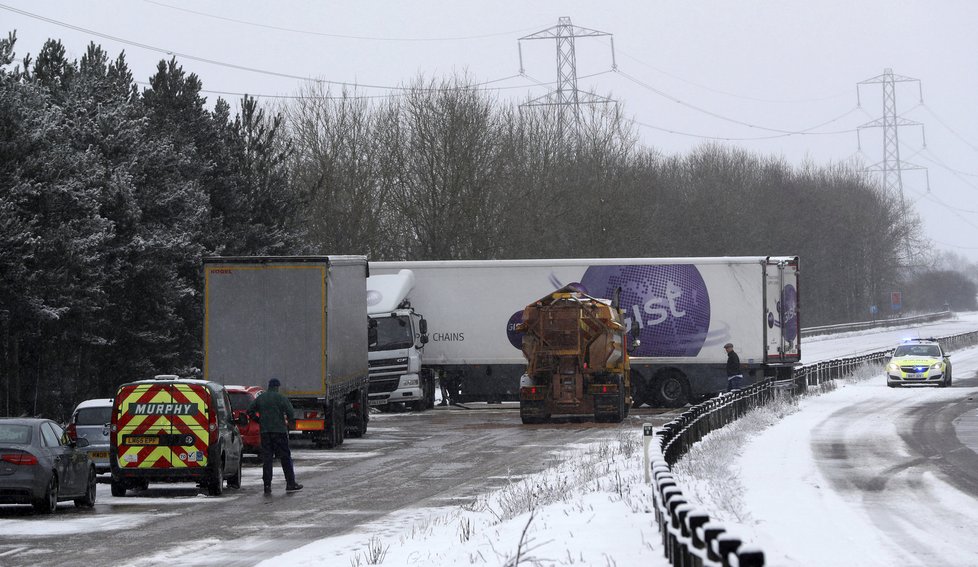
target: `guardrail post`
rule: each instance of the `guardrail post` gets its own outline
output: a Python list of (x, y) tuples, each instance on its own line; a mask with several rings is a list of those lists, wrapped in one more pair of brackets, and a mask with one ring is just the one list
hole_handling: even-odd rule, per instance
[(765, 564), (765, 559), (763, 551), (758, 548), (745, 546), (741, 546), (737, 553), (737, 567), (763, 567)]
[(646, 484), (650, 484), (651, 465), (649, 455), (649, 449), (655, 432), (652, 424), (648, 423), (643, 423), (643, 435), (644, 457), (643, 463), (644, 467), (645, 475), (644, 479)]
[(720, 534), (713, 543), (718, 556), (724, 567), (731, 567), (730, 556), (735, 553), (742, 543), (740, 538), (729, 534)]

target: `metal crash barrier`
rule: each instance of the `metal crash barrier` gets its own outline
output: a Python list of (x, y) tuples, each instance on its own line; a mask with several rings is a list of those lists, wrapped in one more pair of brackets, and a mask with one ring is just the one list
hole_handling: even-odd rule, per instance
[[(709, 513), (688, 501), (674, 478), (671, 467), (709, 432), (714, 431), (738, 419), (748, 412), (782, 395), (793, 395), (795, 383), (801, 378), (809, 387), (851, 375), (863, 365), (883, 365), (890, 351), (880, 352), (796, 367), (794, 379), (778, 381), (768, 379), (741, 390), (721, 394), (690, 408), (674, 420), (657, 429), (646, 423), (645, 429), (648, 473), (647, 477), (654, 486), (654, 514), (659, 528), (664, 554), (671, 564), (678, 567), (761, 567), (765, 565), (764, 551), (756, 546), (747, 544), (724, 527), (722, 523), (713, 521)], [(978, 344), (978, 331), (937, 339), (946, 352)]]

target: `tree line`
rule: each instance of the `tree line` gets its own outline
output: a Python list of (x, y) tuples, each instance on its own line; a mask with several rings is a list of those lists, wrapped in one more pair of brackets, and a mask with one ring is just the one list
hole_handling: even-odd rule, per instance
[[(211, 255), (363, 254), (374, 260), (800, 255), (803, 274), (801, 313), (806, 326), (868, 318), (868, 308), (905, 283), (907, 242), (916, 254), (927, 252), (915, 219), (853, 164), (793, 167), (782, 160), (710, 144), (682, 156), (665, 156), (642, 145), (623, 105), (586, 106), (571, 120), (556, 107), (530, 109), (496, 99), (465, 76), (414, 79), (401, 96), (373, 100), (350, 91), (334, 93), (312, 82), (291, 102), (270, 108), (245, 95), (236, 112), (221, 98), (209, 110), (200, 77), (185, 73), (175, 59), (161, 61), (145, 87), (138, 86), (122, 54), (113, 59), (94, 43), (79, 60), (68, 60), (61, 42), (48, 40), (37, 55), (15, 63), (15, 34), (0, 42), (0, 371), (3, 381), (2, 415), (45, 414), (62, 418), (81, 399), (112, 395), (118, 383), (159, 373), (194, 374), (201, 365), (201, 258)], [(975, 297), (973, 280), (945, 270), (946, 294)], [(920, 292), (921, 303), (951, 300)], [(955, 308), (970, 308), (955, 295)], [(905, 295), (905, 309), (917, 298)]]

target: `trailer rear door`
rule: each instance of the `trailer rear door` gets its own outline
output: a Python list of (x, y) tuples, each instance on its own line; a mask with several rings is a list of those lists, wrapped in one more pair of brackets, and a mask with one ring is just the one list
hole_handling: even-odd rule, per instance
[(800, 361), (800, 343), (798, 279), (798, 257), (768, 258), (765, 267), (765, 315), (766, 357), (768, 363), (792, 363)]

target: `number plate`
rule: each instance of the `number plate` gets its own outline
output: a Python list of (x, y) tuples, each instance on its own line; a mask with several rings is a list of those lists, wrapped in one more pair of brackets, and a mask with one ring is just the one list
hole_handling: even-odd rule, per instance
[(128, 445), (159, 445), (160, 441), (159, 437), (153, 436), (134, 436), (130, 435), (125, 437), (124, 443)]
[(107, 459), (108, 457), (108, 452), (104, 451), (95, 451), (89, 453), (90, 457), (94, 459)]

